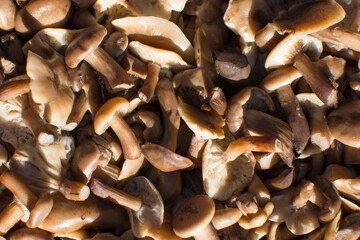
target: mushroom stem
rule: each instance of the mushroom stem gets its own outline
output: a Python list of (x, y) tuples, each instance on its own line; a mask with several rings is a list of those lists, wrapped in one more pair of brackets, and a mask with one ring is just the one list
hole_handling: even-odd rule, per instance
[(0, 214), (0, 236), (4, 235), (5, 234), (19, 221), (20, 221), (25, 214), (21, 205), (22, 204), (17, 202), (13, 202), (5, 208)]
[(0, 101), (3, 101), (11, 99), (22, 94), (26, 93), (30, 91), (30, 87), (29, 85), (30, 79), (25, 75), (21, 75), (11, 79), (10, 79), (1, 84), (0, 91)]
[(220, 209), (216, 210), (213, 218), (211, 222), (215, 229), (218, 230), (231, 226), (239, 221), (239, 220), (242, 215), (238, 208), (223, 208), (225, 209)]
[(148, 71), (147, 76), (142, 87), (139, 90), (138, 95), (141, 100), (147, 103), (149, 102), (154, 93), (157, 83), (159, 79), (160, 67), (161, 66), (155, 63), (149, 63), (148, 66)]
[(217, 234), (213, 227), (209, 224), (200, 231), (196, 233), (195, 234), (193, 237), (195, 240), (205, 240), (203, 239), (212, 240), (220, 240), (220, 239)]
[(16, 196), (19, 200), (22, 203), (30, 210), (33, 208), (37, 200), (37, 197), (15, 174), (9, 171), (6, 171), (0, 175), (0, 183), (2, 184)]
[(133, 86), (135, 80), (128, 75), (125, 71), (107, 52), (100, 47), (98, 47), (92, 54), (88, 55), (85, 59), (100, 75), (104, 81), (105, 85), (107, 89), (110, 93), (115, 93), (123, 89), (127, 89)]
[(102, 183), (98, 180), (94, 178), (92, 178), (92, 180), (90, 184), (90, 187), (92, 191), (95, 195), (105, 199), (107, 199), (115, 203), (130, 209), (134, 211), (138, 211), (142, 205), (142, 201), (140, 198), (134, 197), (122, 191), (112, 187), (106, 185)]
[(83, 91), (81, 91), (80, 95), (76, 98), (74, 103), (73, 108), (67, 120), (66, 125), (66, 130), (68, 130), (70, 131), (76, 128), (82, 119), (88, 109), (88, 103), (86, 95), (87, 94)]
[(55, 141), (55, 137), (56, 133), (52, 130), (50, 126), (46, 124), (33, 107), (28, 107), (30, 108), (25, 109), (22, 114), (23, 119), (26, 125), (31, 131), (38, 143), (43, 146), (47, 146), (53, 144)]
[(27, 227), (32, 228), (37, 228), (41, 223), (49, 214), (52, 209), (53, 205), (53, 198), (48, 194), (41, 194), (33, 209), (31, 210), (29, 219), (26, 223)]
[(226, 150), (226, 152), (227, 160), (230, 161), (234, 160), (241, 155), (247, 151), (268, 152), (275, 152), (277, 153), (282, 152), (282, 145), (279, 139), (271, 137), (261, 136), (250, 136), (248, 137), (243, 137), (238, 139), (230, 144)]
[(317, 96), (328, 106), (332, 107), (337, 105), (337, 90), (331, 83), (317, 67), (313, 64), (311, 60), (307, 55), (303, 53), (299, 53), (294, 59), (294, 66), (303, 76), (306, 81)]
[(141, 154), (141, 152), (139, 144), (137, 139), (134, 133), (130, 127), (123, 118), (117, 115), (115, 115), (109, 125), (115, 133), (117, 136), (121, 144), (122, 150), (123, 148), (124, 157), (125, 159), (129, 159), (134, 160), (139, 158)]
[(89, 196), (90, 194), (90, 190), (88, 186), (82, 183), (74, 181), (71, 181), (67, 179), (66, 179), (64, 180), (63, 180), (59, 187), (59, 193), (60, 191), (63, 195), (65, 197), (70, 200), (77, 201), (82, 201), (86, 200)]

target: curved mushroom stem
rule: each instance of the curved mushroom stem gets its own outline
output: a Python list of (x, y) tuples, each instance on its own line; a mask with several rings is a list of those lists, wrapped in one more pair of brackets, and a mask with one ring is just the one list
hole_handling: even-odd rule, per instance
[(141, 154), (141, 152), (139, 144), (137, 139), (134, 133), (125, 120), (119, 116), (115, 115), (109, 125), (115, 133), (117, 136), (121, 144), (123, 151), (125, 159), (129, 159), (134, 160), (139, 158)]
[(279, 139), (271, 137), (261, 136), (251, 136), (249, 137), (244, 137), (240, 138), (235, 141), (230, 143), (226, 151), (227, 160), (230, 161), (234, 160), (241, 155), (247, 151), (268, 152), (275, 152), (277, 153), (282, 152), (282, 145)]
[(27, 227), (32, 228), (37, 228), (41, 223), (49, 214), (52, 209), (53, 205), (53, 198), (48, 194), (43, 194), (41, 195), (40, 195), (39, 199), (36, 203), (33, 209), (31, 210), (29, 219), (26, 223)]
[(63, 128), (64, 130), (71, 131), (76, 128), (82, 119), (88, 109), (88, 103), (86, 95), (84, 91), (81, 91), (80, 95), (75, 99), (73, 107), (71, 112), (66, 122), (66, 128)]
[(294, 66), (303, 76), (306, 81), (310, 86), (316, 95), (328, 106), (332, 107), (337, 105), (337, 90), (318, 68), (314, 65), (309, 57), (303, 53), (299, 53), (294, 59)]
[(25, 215), (23, 208), (24, 207), (20, 205), (22, 204), (15, 201), (14, 201), (3, 210), (0, 214), (0, 235), (3, 235), (9, 231), (16, 223), (22, 219)]
[(0, 182), (17, 197), (21, 203), (22, 203), (30, 210), (33, 208), (37, 200), (37, 197), (15, 174), (9, 171), (6, 171), (0, 175)]
[(125, 71), (107, 52), (100, 47), (98, 47), (94, 52), (85, 58), (85, 62), (86, 61), (98, 72), (103, 79), (107, 90), (111, 93), (115, 93), (123, 89), (127, 89), (133, 86), (135, 80), (128, 75)]
[(22, 94), (26, 93), (30, 91), (30, 87), (29, 84), (30, 80), (28, 76), (26, 75), (21, 75), (14, 78), (8, 80), (1, 84), (0, 91), (0, 101), (3, 101), (11, 99)]
[(105, 199), (107, 199), (113, 202), (130, 209), (134, 211), (135, 211), (139, 210), (142, 205), (142, 200), (136, 197), (134, 197), (122, 191), (102, 183), (98, 180), (94, 178), (92, 178), (90, 185), (90, 187), (92, 191), (95, 195)]
[(209, 224), (200, 231), (196, 233), (193, 237), (196, 240), (205, 240), (203, 239), (212, 240), (220, 240), (220, 239), (211, 224)]

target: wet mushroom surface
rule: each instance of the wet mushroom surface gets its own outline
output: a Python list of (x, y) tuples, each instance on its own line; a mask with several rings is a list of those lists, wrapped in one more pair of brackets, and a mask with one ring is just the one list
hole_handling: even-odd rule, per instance
[(220, 240), (261, 239), (360, 239), (360, 2), (353, 0), (211, 0), (51, 0), (0, 0), (0, 239), (83, 240), (125, 240), (146, 239), (165, 240), (198, 239)]

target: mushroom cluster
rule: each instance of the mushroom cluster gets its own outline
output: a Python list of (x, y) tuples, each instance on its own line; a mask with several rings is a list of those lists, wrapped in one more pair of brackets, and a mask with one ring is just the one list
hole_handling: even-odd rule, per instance
[(162, 240), (195, 239), (223, 240), (232, 239), (360, 239), (360, 5), (359, 1), (327, 0), (150, 0), (0, 0), (0, 239), (113, 240), (151, 239)]

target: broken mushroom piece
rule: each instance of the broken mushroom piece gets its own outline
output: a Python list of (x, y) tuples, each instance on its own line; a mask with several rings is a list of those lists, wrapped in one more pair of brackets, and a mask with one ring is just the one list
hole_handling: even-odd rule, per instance
[(198, 240), (202, 239), (217, 240), (219, 239), (216, 232), (211, 225), (211, 221), (215, 213), (215, 205), (213, 201), (209, 196), (205, 195), (196, 195), (181, 203), (175, 210), (173, 216), (172, 222), (174, 233), (180, 237), (185, 238), (194, 237), (194, 239)]
[(139, 158), (141, 154), (140, 147), (137, 138), (132, 130), (122, 117), (128, 113), (129, 106), (129, 102), (124, 98), (120, 97), (116, 97), (111, 99), (104, 103), (96, 114), (94, 120), (94, 129), (96, 133), (100, 135), (104, 133), (109, 126), (113, 130), (119, 139), (122, 147), (125, 159), (134, 160)]
[(141, 146), (141, 150), (147, 160), (155, 167), (164, 172), (171, 172), (179, 170), (189, 170), (193, 168), (194, 164), (191, 160), (187, 158), (177, 154), (166, 148), (156, 144), (145, 144)]
[(67, 46), (65, 54), (65, 61), (67, 66), (74, 68), (83, 60), (89, 63), (101, 76), (109, 93), (114, 93), (121, 90), (131, 88), (134, 84), (134, 79), (130, 77), (118, 63), (104, 50), (99, 46), (107, 32), (106, 28), (100, 25), (94, 25), (85, 29), (71, 41), (71, 43)]
[(225, 208), (223, 209), (219, 209), (215, 210), (215, 213), (213, 218), (212, 219), (211, 223), (214, 227), (217, 231), (218, 230), (229, 227), (238, 222), (242, 214), (239, 210), (238, 208)]
[(343, 143), (352, 147), (359, 148), (360, 146), (360, 141), (358, 131), (358, 119), (360, 115), (358, 111), (360, 104), (360, 100), (354, 100), (347, 103), (342, 104), (336, 109), (330, 112), (328, 116), (328, 122), (329, 130), (332, 136), (339, 141)]
[(336, 239), (343, 240), (355, 240), (359, 238), (360, 236), (360, 230), (359, 226), (360, 220), (360, 216), (359, 212), (354, 212), (349, 215), (345, 216), (342, 220), (338, 230), (336, 234)]
[(25, 209), (26, 207), (22, 205), (22, 203), (15, 201), (11, 203), (0, 212), (0, 236), (4, 235), (16, 224), (25, 216)]
[(288, 36), (279, 43), (276, 46), (269, 54), (265, 63), (265, 68), (269, 70), (270, 69), (276, 68), (290, 64), (293, 64), (296, 69), (301, 73), (306, 81), (317, 96), (327, 105), (331, 107), (337, 105), (337, 88), (333, 86), (330, 80), (326, 78), (324, 74), (313, 64), (311, 59), (316, 60), (318, 59), (322, 51), (322, 43), (315, 38), (308, 35), (289, 34)]

